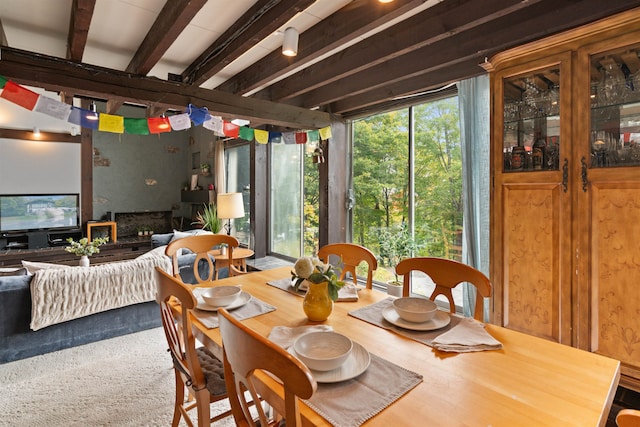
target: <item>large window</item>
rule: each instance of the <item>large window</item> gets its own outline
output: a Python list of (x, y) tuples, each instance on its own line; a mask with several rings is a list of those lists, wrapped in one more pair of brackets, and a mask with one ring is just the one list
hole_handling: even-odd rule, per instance
[[(385, 282), (394, 279), (394, 266), (403, 258), (410, 256), (434, 256), (461, 260), (462, 210), (461, 194), (462, 188), (461, 147), (457, 96), (371, 117), (354, 122), (354, 188), (356, 195), (353, 220), (353, 241), (369, 248), (379, 257), (380, 265), (374, 280)], [(434, 287), (428, 277), (414, 277), (414, 292), (429, 294)], [(462, 295), (454, 295), (457, 304), (462, 304)]]
[(270, 185), (270, 252), (293, 258), (316, 253), (318, 244), (318, 214), (319, 200), (318, 171), (317, 167), (312, 161), (310, 154), (316, 146), (309, 144), (270, 144)]
[(239, 192), (243, 194), (245, 217), (233, 220), (235, 231), (234, 235), (239, 241), (242, 244), (252, 247), (253, 241), (250, 224), (250, 169), (249, 165), (250, 161), (250, 144), (244, 144), (225, 148), (226, 193)]

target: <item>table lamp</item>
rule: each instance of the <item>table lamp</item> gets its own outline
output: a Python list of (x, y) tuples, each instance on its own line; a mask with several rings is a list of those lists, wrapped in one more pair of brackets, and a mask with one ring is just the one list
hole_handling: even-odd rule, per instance
[(238, 193), (222, 193), (217, 195), (217, 214), (220, 219), (228, 221), (224, 226), (229, 236), (231, 232), (231, 219), (244, 217), (245, 214), (242, 193), (236, 192)]

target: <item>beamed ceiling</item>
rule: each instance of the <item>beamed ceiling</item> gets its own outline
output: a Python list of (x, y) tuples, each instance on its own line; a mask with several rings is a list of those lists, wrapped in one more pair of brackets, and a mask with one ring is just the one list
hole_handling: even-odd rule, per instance
[[(251, 120), (253, 127), (265, 124), (294, 128), (317, 127), (328, 125), (332, 113), (347, 120), (419, 102), (454, 91), (450, 83), (484, 73), (479, 64), (497, 52), (638, 6), (638, 0), (395, 0), (384, 5), (377, 0), (21, 0), (0, 0), (1, 48), (0, 74), (17, 82), (59, 92), (68, 103), (74, 97), (106, 101), (108, 112), (114, 113), (125, 103), (149, 107), (148, 116), (183, 110), (188, 103), (206, 107), (214, 114)], [(298, 55), (292, 58), (281, 55), (282, 33), (289, 26), (300, 32)]]

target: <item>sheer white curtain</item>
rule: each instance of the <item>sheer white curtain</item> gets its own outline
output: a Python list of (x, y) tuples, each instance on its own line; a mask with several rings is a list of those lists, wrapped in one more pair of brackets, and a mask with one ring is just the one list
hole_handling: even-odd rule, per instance
[(223, 193), (227, 192), (225, 180), (226, 176), (225, 165), (225, 155), (224, 144), (223, 140), (220, 139), (216, 141), (214, 155), (214, 159), (215, 165), (214, 169), (215, 175), (215, 187), (217, 194)]
[[(489, 77), (485, 75), (459, 82), (458, 86), (463, 172), (462, 171), (463, 186), (462, 190), (464, 210), (463, 221), (463, 262), (476, 268), (489, 276), (489, 220), (490, 198), (490, 116)], [(465, 283), (463, 296), (464, 300), (464, 311), (465, 317), (471, 315), (474, 307), (475, 295), (475, 288)], [(486, 303), (484, 319), (489, 320), (489, 309)]]

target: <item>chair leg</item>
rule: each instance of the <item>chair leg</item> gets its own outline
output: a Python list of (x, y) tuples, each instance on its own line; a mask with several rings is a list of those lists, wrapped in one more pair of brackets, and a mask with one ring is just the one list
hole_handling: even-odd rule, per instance
[(194, 392), (196, 400), (198, 423), (198, 427), (207, 427), (211, 425), (210, 406), (210, 398), (209, 394), (207, 390), (203, 390)]
[(180, 408), (184, 402), (184, 391), (185, 387), (183, 383), (179, 372), (174, 369), (175, 379), (175, 393), (174, 412), (172, 422), (172, 427), (177, 427), (180, 421), (181, 415)]

